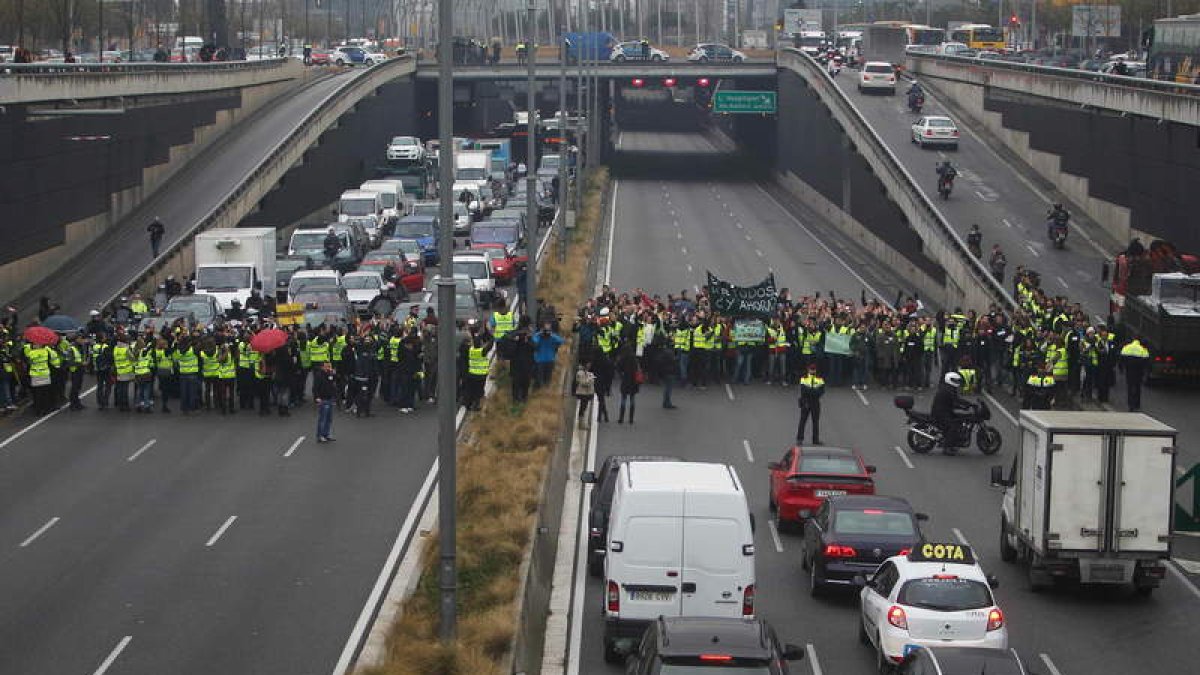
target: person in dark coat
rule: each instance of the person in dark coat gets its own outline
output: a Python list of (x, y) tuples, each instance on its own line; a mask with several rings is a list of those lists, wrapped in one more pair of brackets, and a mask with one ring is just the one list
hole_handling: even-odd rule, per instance
[(611, 394), (611, 389), (615, 374), (614, 362), (602, 351), (596, 349), (593, 353), (591, 369), (595, 377), (594, 389), (599, 422), (608, 422), (607, 399)]
[(354, 349), (355, 355), (352, 379), (355, 411), (355, 417), (373, 417), (370, 407), (375, 384), (378, 378), (379, 366), (377, 359), (377, 349), (373, 341), (369, 338), (361, 338), (356, 341)]
[(156, 258), (159, 256), (162, 240), (165, 233), (165, 227), (158, 217), (155, 217), (146, 228), (149, 235), (150, 243), (152, 251), (152, 256)]
[(652, 351), (652, 364), (657, 379), (661, 382), (663, 389), (662, 408), (667, 409), (675, 409), (671, 399), (673, 388), (678, 375), (679, 366), (675, 352), (661, 335), (655, 338), (657, 344)]
[(272, 382), (278, 414), (284, 416), (290, 416), (290, 395), (298, 366), (298, 355), (294, 341), (289, 341), (289, 343), (271, 352), (270, 359), (272, 366)]
[(629, 423), (633, 425), (636, 405), (636, 396), (640, 388), (640, 372), (639, 364), (632, 345), (627, 344), (620, 348), (615, 366), (616, 371), (620, 377), (620, 392), (621, 396), (619, 409), (618, 422), (623, 424), (627, 405), (629, 413)]
[(392, 402), (403, 413), (408, 414), (414, 411), (418, 374), (421, 370), (423, 363), (420, 339), (415, 329), (411, 329), (401, 343), (399, 361), (393, 377), (399, 378), (399, 394), (397, 400)]
[(526, 317), (522, 317), (521, 327), (505, 338), (511, 342), (510, 363), (510, 374), (512, 385), (512, 394), (513, 402), (519, 404), (527, 401), (535, 363), (535, 348), (532, 342), (529, 325)]

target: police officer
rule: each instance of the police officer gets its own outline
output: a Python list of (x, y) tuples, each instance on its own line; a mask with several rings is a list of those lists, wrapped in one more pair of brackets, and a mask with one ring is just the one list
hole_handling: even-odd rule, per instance
[(1141, 390), (1144, 377), (1150, 361), (1150, 353), (1136, 337), (1121, 349), (1120, 353), (1121, 365), (1124, 371), (1126, 380), (1128, 408), (1130, 412), (1139, 412), (1141, 407)]
[(479, 410), (484, 391), (484, 387), (489, 368), (488, 355), (494, 343), (484, 334), (473, 334), (469, 340), (464, 342), (463, 349), (465, 353), (467, 366), (463, 389), (463, 405), (470, 410)]
[(1029, 375), (1025, 383), (1025, 394), (1022, 404), (1023, 408), (1035, 410), (1050, 410), (1053, 402), (1056, 385), (1055, 379), (1052, 373), (1053, 365), (1049, 361), (1043, 362), (1038, 370)]
[(813, 431), (812, 437), (814, 445), (821, 445), (819, 430), (820, 414), (821, 410), (820, 399), (824, 395), (825, 381), (817, 372), (817, 364), (811, 361), (807, 366), (807, 372), (799, 381), (800, 390), (799, 405), (801, 413), (796, 438), (797, 443), (802, 443), (807, 423), (811, 415)]
[(64, 364), (68, 372), (70, 387), (68, 397), (70, 410), (74, 411), (81, 410), (85, 407), (80, 400), (80, 395), (83, 381), (85, 344), (82, 333), (76, 332), (72, 338), (66, 349)]
[(57, 368), (62, 364), (57, 352), (51, 347), (26, 343), (23, 349), (23, 356), (28, 368), (28, 372), (33, 401), (33, 410), (36, 415), (44, 415), (53, 411), (53, 389), (51, 385), (51, 379), (52, 369)]

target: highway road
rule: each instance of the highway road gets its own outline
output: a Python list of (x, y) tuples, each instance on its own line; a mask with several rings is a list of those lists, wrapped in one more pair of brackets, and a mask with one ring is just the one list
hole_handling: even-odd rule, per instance
[[(1010, 462), (1017, 437), (1013, 424), (1002, 414), (995, 419), (1006, 444), (997, 456), (986, 457), (973, 450), (954, 457), (912, 455), (905, 446), (902, 414), (892, 406), (893, 392), (872, 387), (861, 395), (841, 387), (825, 394), (822, 438), (827, 444), (857, 447), (877, 469), (878, 492), (902, 496), (931, 517), (925, 532), (930, 539), (970, 542), (986, 570), (999, 576), (998, 602), (1008, 616), (1011, 643), (1036, 673), (1055, 675), (1191, 672), (1200, 656), (1200, 630), (1195, 623), (1200, 592), (1173, 574), (1150, 600), (1143, 600), (1124, 590), (1098, 593), (1064, 589), (1035, 596), (1026, 588), (1022, 569), (998, 561), (1000, 494), (988, 486), (988, 467)], [(813, 600), (798, 561), (799, 539), (795, 534), (777, 532), (767, 508), (767, 462), (780, 458), (794, 437), (797, 412), (794, 390), (756, 385), (709, 388), (705, 391), (675, 390), (676, 411), (660, 408), (657, 387), (643, 386), (636, 425), (595, 424), (595, 450), (586, 463), (596, 467), (608, 454), (676, 454), (692, 460), (729, 462), (748, 487), (751, 508), (759, 524), (756, 539), (758, 614), (775, 624), (782, 640), (807, 646), (808, 659), (793, 666), (793, 673), (849, 675), (874, 672), (873, 654), (857, 642), (857, 599), (852, 593)], [(753, 280), (769, 265), (796, 293), (819, 288), (858, 295), (860, 270), (838, 264), (805, 228), (752, 184), (739, 179), (688, 181), (688, 170), (705, 141), (698, 137), (624, 132), (623, 141), (629, 146), (644, 144), (680, 153), (679, 171), (660, 180), (617, 180), (609, 281), (621, 290), (641, 286), (664, 294), (699, 283), (706, 268), (735, 280)], [(602, 584), (585, 576), (582, 564), (576, 568), (575, 593), (583, 593), (583, 610), (571, 618), (581, 626), (578, 642), (570, 642), (567, 674), (621, 672), (602, 663)], [(928, 396), (918, 396), (918, 406), (928, 406)], [(824, 242), (838, 251), (835, 237)]]

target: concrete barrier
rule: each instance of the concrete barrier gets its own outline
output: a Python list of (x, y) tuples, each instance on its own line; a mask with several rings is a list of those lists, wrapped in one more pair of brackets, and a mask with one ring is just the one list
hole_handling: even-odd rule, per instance
[(254, 87), (281, 81), (300, 79), (307, 69), (298, 59), (281, 58), (256, 61), (184, 64), (135, 63), (121, 64), (6, 64), (0, 70), (0, 105), (13, 105), (92, 100), (142, 96), (157, 96)]
[(305, 150), (317, 142), (324, 131), (334, 125), (341, 116), (352, 109), (362, 98), (369, 95), (379, 86), (393, 79), (410, 75), (415, 71), (415, 64), (410, 57), (400, 57), (366, 70), (337, 90), (333, 91), (257, 166), (248, 171), (236, 188), (229, 192), (189, 233), (163, 252), (154, 262), (135, 273), (130, 283), (115, 293), (105, 304), (111, 304), (128, 290), (138, 290), (146, 297), (152, 297), (157, 279), (172, 274), (179, 278), (186, 278), (194, 267), (193, 240), (197, 233), (211, 229), (235, 227), (278, 182), (291, 167), (301, 161)]
[[(965, 243), (937, 211), (913, 178), (862, 117), (821, 66), (798, 50), (790, 48), (779, 51), (778, 67), (788, 69), (800, 76), (829, 110), (859, 154), (867, 160), (884, 187), (921, 238), (928, 256), (944, 268), (946, 281), (933, 287), (921, 289), (924, 295), (943, 307), (986, 307), (994, 302), (1009, 309), (1016, 306), (1012, 296), (994, 279), (981, 262), (969, 253)], [(887, 252), (887, 244), (870, 235), (863, 226), (845, 216), (829, 220), (846, 235), (861, 242), (884, 261), (893, 258)], [(920, 284), (937, 284), (929, 275), (918, 275), (912, 282)], [(784, 187), (789, 186), (785, 176)]]

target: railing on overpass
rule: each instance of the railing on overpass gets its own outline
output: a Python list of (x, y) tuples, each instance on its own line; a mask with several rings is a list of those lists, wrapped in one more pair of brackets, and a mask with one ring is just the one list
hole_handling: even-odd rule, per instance
[(57, 75), (99, 73), (108, 74), (119, 73), (142, 74), (150, 72), (208, 72), (228, 70), (249, 70), (273, 68), (287, 61), (286, 57), (247, 61), (225, 61), (201, 63), (160, 63), (156, 62), (86, 63), (33, 63), (27, 64), (7, 63), (0, 66), (0, 77), (7, 75)]
[(948, 55), (937, 55), (908, 51), (905, 57), (911, 59), (934, 60), (980, 68), (987, 68), (1023, 72), (1038, 75), (1099, 83), (1168, 94), (1200, 96), (1200, 85), (1182, 83), (1137, 77), (1103, 73), (1085, 70), (1016, 62), (999, 59), (985, 59)]
[[(777, 72), (775, 61), (767, 59), (749, 60), (738, 62), (643, 61), (628, 60), (621, 62), (604, 61), (596, 63), (585, 63), (583, 67), (603, 79), (613, 79), (639, 77), (688, 77), (708, 75), (715, 77), (774, 77)], [(454, 65), (454, 76), (456, 80), (513, 79), (524, 79), (527, 75), (527, 64), (509, 63), (477, 65)], [(539, 61), (535, 65), (535, 79), (558, 78), (561, 68), (559, 61)], [(418, 64), (417, 77), (421, 79), (435, 79), (438, 75), (435, 61), (423, 60)], [(567, 77), (573, 77), (578, 71), (580, 66), (572, 62), (567, 64)]]
[[(946, 270), (947, 276), (952, 278), (954, 263), (973, 277), (990, 299), (1008, 309), (1017, 307), (1014, 298), (990, 273), (979, 259), (971, 254), (966, 244), (936, 208), (914, 178), (853, 105), (849, 99), (834, 83), (827, 70), (809, 56), (794, 48), (783, 48), (779, 54), (779, 66), (791, 66), (803, 72), (802, 77), (813, 87), (844, 129), (852, 128), (860, 137), (870, 139), (869, 143), (859, 145), (858, 150), (877, 173), (885, 174), (896, 184), (905, 186), (905, 195), (891, 194), (924, 241), (926, 247), (932, 247), (940, 242), (951, 259), (934, 257)], [(927, 224), (932, 231), (922, 231)]]
[[(111, 306), (131, 288), (143, 286), (189, 248), (198, 233), (218, 226), (235, 227), (241, 216), (231, 217), (239, 200), (243, 197), (252, 183), (269, 183), (263, 194), (280, 179), (296, 160), (296, 149), (306, 135), (311, 138), (304, 148), (316, 140), (322, 132), (355, 104), (359, 98), (390, 80), (403, 74), (391, 72), (412, 66), (413, 58), (402, 55), (367, 69), (344, 85), (332, 91), (297, 124), (288, 135), (273, 148), (270, 154), (251, 170), (198, 222), (183, 236), (165, 248), (152, 262), (135, 273), (133, 278), (104, 302), (103, 306)], [(153, 295), (149, 287), (147, 295)]]

